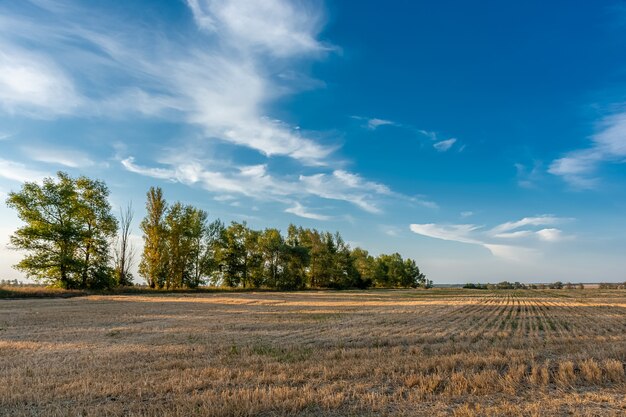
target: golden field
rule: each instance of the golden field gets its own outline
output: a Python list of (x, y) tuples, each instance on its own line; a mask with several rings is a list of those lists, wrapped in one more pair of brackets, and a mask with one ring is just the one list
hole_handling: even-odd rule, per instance
[(0, 416), (148, 416), (401, 415), (529, 415), (626, 415), (626, 290), (540, 290), (496, 291), (433, 289), (429, 290), (315, 291), (287, 293), (218, 293), (196, 294), (97, 295), (76, 298), (0, 300)]

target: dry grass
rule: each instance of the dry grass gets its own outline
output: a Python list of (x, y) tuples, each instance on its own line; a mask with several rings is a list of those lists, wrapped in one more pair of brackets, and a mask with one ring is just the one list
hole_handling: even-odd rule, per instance
[(415, 290), (344, 292), (179, 294), (90, 296), (66, 299), (0, 300), (0, 416), (115, 416), (382, 415), (626, 415), (626, 291), (589, 289), (565, 291), (509, 291)]

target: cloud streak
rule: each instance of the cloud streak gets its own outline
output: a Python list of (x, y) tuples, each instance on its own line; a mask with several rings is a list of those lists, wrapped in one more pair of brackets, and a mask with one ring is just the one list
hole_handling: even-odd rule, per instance
[(598, 185), (597, 169), (604, 163), (623, 163), (626, 159), (626, 111), (606, 117), (599, 123), (597, 131), (591, 138), (591, 143), (588, 148), (572, 151), (553, 161), (547, 171), (554, 175), (559, 176), (574, 188), (583, 189), (592, 189)]
[[(482, 246), (488, 250), (494, 256), (514, 261), (525, 261), (530, 256), (538, 254), (536, 249), (527, 246), (533, 240), (554, 243), (574, 238), (563, 234), (560, 229), (552, 228), (541, 228), (537, 231), (535, 227), (558, 224), (570, 220), (547, 215), (540, 216), (528, 217), (516, 221), (506, 222), (489, 229), (482, 226), (471, 224), (410, 224), (410, 230), (417, 234), (437, 239)], [(512, 240), (523, 241), (526, 245), (520, 244), (514, 245), (501, 243), (502, 240), (510, 241)]]

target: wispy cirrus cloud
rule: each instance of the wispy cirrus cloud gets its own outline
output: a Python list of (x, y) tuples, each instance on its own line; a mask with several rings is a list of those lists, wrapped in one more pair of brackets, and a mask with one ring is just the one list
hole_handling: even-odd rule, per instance
[(597, 175), (598, 168), (605, 163), (624, 163), (626, 159), (626, 112), (621, 112), (604, 118), (598, 125), (597, 131), (591, 138), (591, 143), (589, 147), (569, 152), (562, 157), (553, 161), (549, 167), (548, 172), (560, 177), (573, 187), (579, 189), (591, 189), (598, 185), (599, 179)]
[(84, 168), (94, 166), (96, 163), (85, 153), (74, 149), (52, 148), (38, 146), (36, 147), (24, 147), (23, 151), (31, 160), (50, 164), (59, 165), (70, 168)]
[[(560, 229), (543, 227), (565, 222), (572, 220), (548, 215), (541, 216), (527, 217), (516, 221), (506, 222), (489, 229), (479, 225), (469, 224), (410, 224), (410, 230), (417, 234), (438, 239), (482, 246), (487, 249), (495, 256), (516, 261), (526, 260), (530, 256), (538, 252), (531, 245), (533, 241), (540, 241), (553, 243), (573, 239), (573, 236), (565, 235)], [(520, 243), (514, 245), (501, 242), (513, 240)]]
[[(436, 204), (420, 197), (406, 197), (392, 191), (386, 186), (341, 168), (345, 163), (332, 160), (338, 145), (324, 142), (322, 132), (311, 132), (274, 117), (271, 112), (279, 99), (313, 85), (306, 75), (298, 75), (304, 63), (320, 59), (336, 48), (318, 39), (324, 23), (324, 13), (319, 4), (307, 1), (270, 0), (266, 2), (191, 0), (185, 2), (192, 25), (184, 30), (153, 25), (133, 24), (134, 15), (125, 15), (123, 19), (77, 1), (31, 0), (22, 8), (14, 4), (0, 4), (0, 45), (9, 45), (8, 51), (32, 51), (32, 56), (24, 54), (24, 68), (35, 68), (40, 87), (21, 98), (12, 91), (29, 83), (12, 80), (0, 86), (0, 105), (29, 118), (33, 112), (55, 118), (144, 119), (179, 123), (193, 129), (193, 139), (177, 139), (176, 153), (169, 151), (167, 142), (160, 145), (160, 150), (143, 154), (139, 164), (126, 149), (115, 153), (125, 170), (149, 177), (197, 186), (221, 196), (230, 194), (279, 201), (300, 214), (313, 213), (315, 209), (304, 209), (293, 203), (303, 196), (350, 203), (368, 213), (381, 213), (385, 199), (399, 198), (430, 208)], [(92, 161), (87, 157), (66, 157), (61, 152), (28, 149), (32, 160), (71, 167), (86, 166)], [(225, 150), (232, 162), (218, 162), (206, 150), (215, 147)], [(366, 121), (374, 129), (394, 122), (376, 118)], [(290, 170), (279, 174), (270, 168), (281, 164)], [(187, 147), (195, 149), (190, 153), (180, 152)], [(195, 146), (199, 136), (205, 145)], [(255, 163), (249, 163), (251, 152)], [(288, 163), (277, 157), (288, 157)]]
[(351, 116), (352, 119), (358, 120), (363, 122), (362, 127), (363, 127), (369, 130), (375, 130), (382, 126), (392, 126), (401, 127), (401, 125), (393, 121), (385, 119), (377, 118), (371, 118), (359, 116)]
[(30, 51), (5, 42), (0, 37), (0, 107), (10, 114), (26, 113), (29, 117), (43, 118), (60, 115), (70, 114), (77, 110), (83, 101), (71, 79), (62, 68), (46, 55)]
[(12, 181), (21, 182), (26, 182), (39, 181), (48, 175), (47, 173), (27, 167), (26, 165), (21, 163), (0, 158), (0, 178), (4, 178)]
[[(204, 167), (214, 165), (209, 161), (203, 161), (183, 158), (187, 161), (166, 161), (159, 167), (147, 167), (138, 165), (133, 157), (122, 159), (121, 164), (129, 171), (154, 178), (178, 182), (189, 185), (197, 184), (209, 191), (220, 193), (220, 198), (225, 199), (224, 193), (241, 195), (255, 199), (277, 201), (290, 206), (286, 209), (293, 214), (305, 214), (304, 208), (293, 202), (295, 198), (316, 197), (328, 200), (347, 202), (369, 213), (381, 213), (381, 199), (385, 197), (404, 198), (392, 192), (386, 185), (366, 180), (356, 174), (341, 170), (336, 170), (330, 173), (322, 173), (311, 175), (300, 175), (297, 179), (276, 176), (269, 172), (267, 165), (239, 166), (232, 166), (213, 171)], [(324, 220), (319, 215), (317, 220)]]
[(433, 146), (434, 149), (440, 152), (445, 152), (451, 149), (456, 142), (458, 140), (455, 138), (451, 138), (446, 140), (445, 140), (434, 143)]
[(290, 213), (303, 218), (311, 219), (315, 220), (324, 221), (330, 220), (330, 216), (323, 215), (311, 212), (301, 204), (299, 202), (295, 202), (294, 206), (285, 209), (285, 212)]
[[(291, 2), (276, 0), (256, 4), (236, 0), (222, 1), (196, 0), (187, 3), (198, 27), (198, 33), (185, 39), (168, 40), (162, 33), (139, 25), (125, 24), (74, 2), (36, 2), (48, 15), (46, 20), (39, 19), (36, 26), (30, 15), (8, 8), (0, 21), (0, 105), (7, 111), (29, 115), (122, 117), (139, 113), (147, 117), (174, 118), (200, 127), (208, 139), (215, 139), (256, 150), (266, 156), (285, 155), (311, 165), (323, 164), (333, 149), (304, 136), (301, 131), (268, 116), (267, 105), (280, 96), (298, 88), (294, 83), (279, 84), (279, 73), (293, 70), (293, 65), (303, 59), (312, 59), (331, 48), (316, 40), (322, 21), (322, 12), (312, 5), (304, 9), (297, 8)], [(64, 57), (71, 65), (63, 65)]]

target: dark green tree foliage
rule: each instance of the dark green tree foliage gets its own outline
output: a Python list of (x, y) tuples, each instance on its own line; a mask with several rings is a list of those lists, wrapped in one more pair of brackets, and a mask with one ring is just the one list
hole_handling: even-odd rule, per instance
[(109, 190), (103, 182), (83, 177), (73, 179), (67, 173), (59, 172), (56, 178), (45, 178), (42, 185), (32, 182), (25, 183), (20, 191), (10, 193), (7, 202), (8, 206), (16, 209), (19, 217), (24, 223), (9, 239), (14, 248), (29, 252), (15, 267), (24, 272), (30, 277), (50, 282), (64, 288), (101, 288), (115, 285), (113, 271), (110, 265), (110, 243), (117, 230), (117, 221), (112, 214), (108, 200)]

